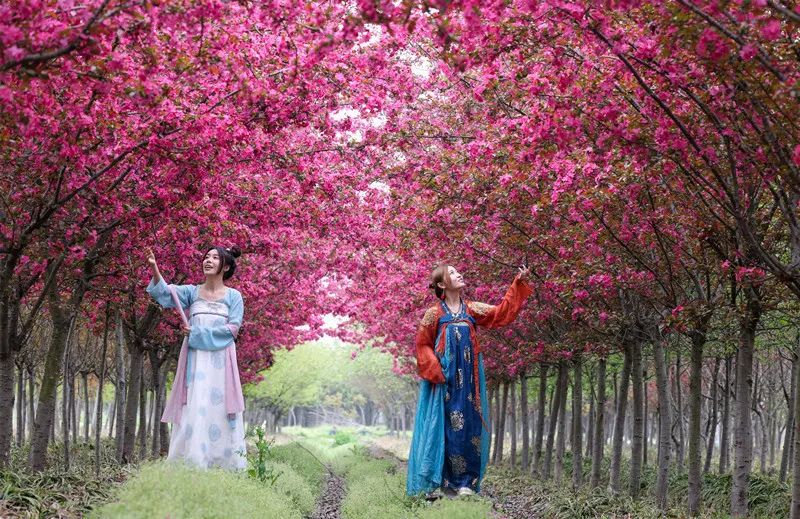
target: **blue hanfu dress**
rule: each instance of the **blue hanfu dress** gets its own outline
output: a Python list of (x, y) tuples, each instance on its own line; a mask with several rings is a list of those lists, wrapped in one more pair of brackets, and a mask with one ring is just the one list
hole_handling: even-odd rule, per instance
[(441, 487), (457, 490), (467, 487), (478, 493), (488, 459), (490, 436), (489, 414), (483, 360), (476, 334), (476, 325), (493, 328), (508, 324), (516, 318), (524, 301), (532, 293), (524, 280), (517, 278), (508, 290), (501, 304), (495, 306), (472, 302), (462, 302), (458, 311), (453, 314), (443, 301), (428, 310), (423, 318), (416, 340), (418, 370), (422, 378), (408, 466), (407, 494), (414, 495)]
[[(226, 409), (230, 400), (234, 399), (230, 377), (226, 381), (226, 370), (231, 368), (229, 358), (235, 358), (235, 338), (243, 317), (243, 298), (237, 290), (228, 288), (224, 298), (217, 301), (209, 301), (199, 296), (197, 285), (167, 285), (162, 278), (158, 283), (151, 282), (147, 288), (148, 293), (163, 307), (172, 309), (175, 305), (169, 289), (174, 290), (183, 309), (189, 309), (191, 332), (188, 338), (188, 349), (185, 380), (175, 380), (174, 384), (185, 384), (186, 401), (182, 404), (174, 424), (167, 460), (180, 461), (199, 468), (217, 467), (232, 470), (241, 470), (247, 467), (245, 437), (242, 412), (228, 413)], [(234, 348), (234, 352), (227, 352), (227, 348)], [(232, 369), (237, 369), (234, 362)]]

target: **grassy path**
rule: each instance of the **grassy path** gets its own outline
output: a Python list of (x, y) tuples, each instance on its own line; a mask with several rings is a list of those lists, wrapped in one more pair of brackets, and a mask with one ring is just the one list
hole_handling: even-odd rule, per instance
[(274, 482), (261, 482), (244, 475), (215, 470), (197, 471), (160, 462), (147, 464), (116, 493), (114, 500), (94, 512), (92, 517), (127, 518), (213, 518), (222, 517), (299, 519), (308, 518), (320, 519), (441, 518), (481, 519), (492, 516), (492, 502), (480, 497), (442, 500), (432, 503), (405, 495), (405, 463), (386, 451), (359, 441), (351, 433), (331, 438), (326, 431), (316, 431), (286, 443), (272, 447), (269, 466), (275, 476)]

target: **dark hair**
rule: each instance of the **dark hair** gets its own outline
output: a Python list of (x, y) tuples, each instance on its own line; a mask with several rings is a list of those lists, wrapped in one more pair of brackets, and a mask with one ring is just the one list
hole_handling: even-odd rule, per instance
[[(205, 253), (204, 257), (212, 250), (216, 250), (218, 253), (221, 261), (220, 262), (218, 273), (224, 271), (223, 275), (223, 280), (227, 280), (232, 277), (236, 269), (236, 258), (241, 257), (241, 250), (236, 246), (234, 245), (226, 248), (217, 246), (209, 248)], [(227, 271), (224, 270), (227, 265), (229, 267)]]
[(449, 274), (449, 265), (445, 264), (441, 264), (432, 271), (431, 278), (432, 281), (428, 287), (433, 290), (438, 299), (443, 299), (445, 290), (438, 286), (439, 283), (444, 283), (446, 287), (452, 284)]

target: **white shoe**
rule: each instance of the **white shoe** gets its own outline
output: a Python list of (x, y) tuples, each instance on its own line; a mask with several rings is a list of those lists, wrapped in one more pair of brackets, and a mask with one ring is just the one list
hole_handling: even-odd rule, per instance
[(457, 494), (459, 496), (467, 496), (474, 495), (475, 493), (471, 488), (467, 487), (462, 487), (458, 489)]

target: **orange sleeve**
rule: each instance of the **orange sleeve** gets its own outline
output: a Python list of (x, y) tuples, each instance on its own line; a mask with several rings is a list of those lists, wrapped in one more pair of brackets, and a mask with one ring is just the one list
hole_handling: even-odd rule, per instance
[(446, 382), (442, 371), (441, 365), (434, 351), (437, 327), (437, 311), (436, 307), (432, 307), (426, 313), (418, 330), (415, 341), (417, 366), (419, 374), (422, 378), (432, 383), (438, 384)]
[(502, 301), (499, 305), (491, 305), (475, 302), (468, 303), (468, 308), (470, 313), (475, 319), (477, 324), (489, 328), (495, 328), (507, 325), (513, 322), (519, 313), (525, 300), (532, 294), (532, 290), (525, 280), (517, 277), (507, 291)]

